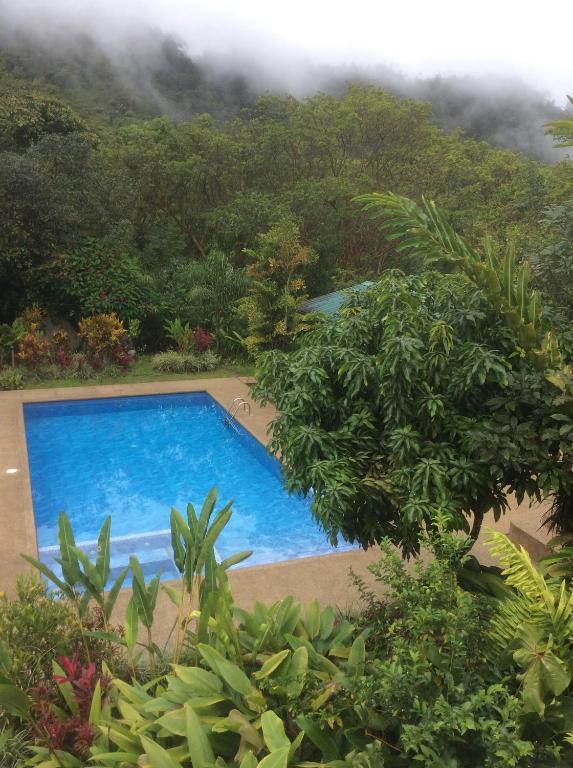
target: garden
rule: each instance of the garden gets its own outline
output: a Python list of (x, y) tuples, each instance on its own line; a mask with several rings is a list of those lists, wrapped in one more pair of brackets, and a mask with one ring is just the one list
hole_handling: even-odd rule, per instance
[[(6, 289), (0, 315), (0, 389), (255, 374), (254, 402), (276, 406), (269, 449), (280, 457), (285, 487), (312, 499), (312, 514), (332, 543), (345, 540), (370, 551), (375, 588), (349, 572), (361, 602), (350, 609), (285, 598), (246, 609), (235, 604), (229, 569), (249, 561), (249, 550), (218, 559), (216, 546), (234, 514), (233, 503), (210, 491), (201, 505), (167, 511), (169, 554), (181, 579), (166, 583), (135, 556), (116, 573), (110, 552), (115, 509), (102, 525), (92, 559), (80, 546), (65, 510), (59, 516), (57, 569), (25, 554), (15, 594), (0, 593), (0, 766), (48, 768), (385, 768), (419, 765), (434, 768), (546, 768), (573, 765), (573, 337), (571, 160), (548, 166), (436, 127), (424, 105), (356, 86), (339, 99), (321, 95), (302, 100), (264, 95), (249, 114), (220, 125), (207, 115), (180, 124), (163, 117), (102, 126), (81, 117), (52, 94), (1, 95), (0, 278)], [(484, 566), (471, 554), (474, 541), (507, 512), (510, 500), (552, 503), (542, 524), (555, 536), (539, 563), (501, 532), (487, 533), (487, 545), (498, 566)], [(359, 281), (373, 280), (371, 289), (348, 294), (344, 307), (335, 315), (301, 314), (299, 304), (309, 296)], [(163, 645), (158, 639), (160, 594), (172, 605), (173, 620)], [(557, 145), (573, 145), (573, 120), (550, 126)]]

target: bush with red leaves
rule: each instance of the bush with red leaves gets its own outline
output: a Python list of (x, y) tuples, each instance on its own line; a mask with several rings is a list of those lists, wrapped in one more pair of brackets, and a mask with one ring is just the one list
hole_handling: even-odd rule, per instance
[(194, 332), (194, 342), (196, 347), (199, 352), (204, 352), (212, 345), (213, 337), (211, 333), (200, 327), (197, 327)]
[[(79, 652), (70, 657), (59, 657), (58, 662), (65, 675), (54, 675), (52, 681), (41, 683), (29, 691), (33, 702), (35, 741), (51, 750), (63, 750), (80, 758), (84, 757), (97, 735), (97, 731), (89, 722), (89, 714), (95, 689), (99, 680), (102, 695), (106, 692), (110, 681), (106, 677), (99, 674), (93, 662), (85, 664), (80, 661)], [(69, 686), (74, 705), (71, 713), (62, 718), (61, 714), (62, 696), (60, 689), (63, 685)]]

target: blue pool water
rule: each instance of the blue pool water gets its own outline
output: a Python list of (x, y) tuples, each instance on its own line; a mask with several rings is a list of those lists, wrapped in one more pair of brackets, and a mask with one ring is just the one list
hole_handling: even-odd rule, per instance
[(24, 411), (32, 490), (40, 558), (52, 566), (57, 553), (57, 517), (63, 509), (71, 520), (77, 542), (90, 554), (95, 553), (95, 540), (105, 517), (112, 514), (112, 565), (115, 571), (128, 562), (130, 553), (138, 555), (147, 575), (162, 569), (164, 579), (178, 577), (170, 556), (169, 514), (172, 505), (185, 515), (187, 503), (192, 502), (198, 512), (207, 493), (214, 485), (218, 490), (218, 508), (233, 498), (234, 515), (217, 543), (217, 555), (222, 558), (241, 550), (252, 549), (254, 554), (244, 565), (261, 564), (332, 552), (332, 548), (312, 517), (308, 500), (287, 494), (282, 485), (279, 464), (246, 430), (227, 427), (223, 409), (206, 393), (109, 398), (90, 400), (26, 404)]

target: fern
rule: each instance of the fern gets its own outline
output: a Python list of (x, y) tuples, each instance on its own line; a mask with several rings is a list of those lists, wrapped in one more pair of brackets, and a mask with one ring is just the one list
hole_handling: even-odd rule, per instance
[(490, 638), (497, 654), (502, 655), (508, 651), (513, 652), (513, 657), (522, 670), (524, 712), (533, 712), (542, 717), (548, 701), (553, 700), (570, 687), (573, 670), (573, 593), (568, 587), (565, 581), (547, 580), (533, 564), (529, 555), (523, 547), (518, 548), (503, 534), (495, 532), (490, 535), (488, 546), (492, 555), (498, 558), (503, 566), (507, 585), (513, 588), (514, 592), (500, 602), (490, 630)]

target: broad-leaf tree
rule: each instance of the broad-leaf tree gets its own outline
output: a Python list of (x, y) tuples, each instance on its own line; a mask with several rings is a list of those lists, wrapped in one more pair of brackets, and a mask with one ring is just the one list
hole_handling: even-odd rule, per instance
[(562, 364), (559, 348), (541, 323), (538, 297), (529, 289), (527, 268), (517, 269), (514, 256), (500, 259), (474, 251), (448, 227), (440, 212), (431, 205), (424, 211), (409, 201), (383, 200), (387, 235), (425, 258), (448, 262), (460, 270), (451, 274), (427, 272), (409, 277), (398, 271), (388, 271), (373, 290), (356, 296), (340, 316), (325, 320), (292, 355), (272, 352), (261, 361), (256, 397), (275, 402), (280, 413), (274, 424), (272, 448), (282, 454), (288, 486), (295, 491), (313, 492), (313, 511), (333, 539), (340, 535), (366, 546), (388, 536), (408, 553), (416, 549), (419, 533), (442, 509), (454, 529), (468, 530), (475, 539), (489, 509), (497, 519), (507, 506), (507, 495), (514, 490), (519, 500), (551, 493), (569, 499), (573, 450), (570, 440), (573, 425), (565, 372), (549, 370)]

